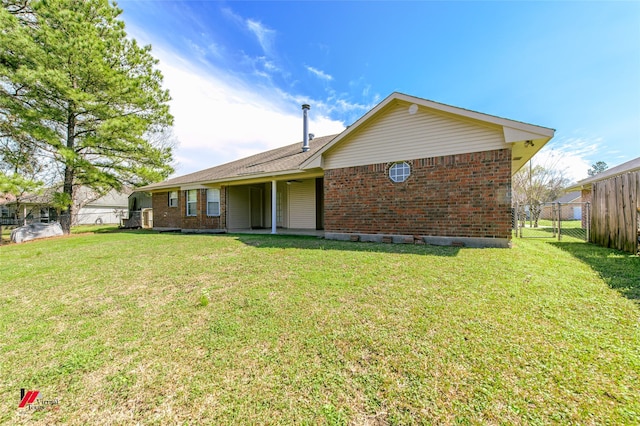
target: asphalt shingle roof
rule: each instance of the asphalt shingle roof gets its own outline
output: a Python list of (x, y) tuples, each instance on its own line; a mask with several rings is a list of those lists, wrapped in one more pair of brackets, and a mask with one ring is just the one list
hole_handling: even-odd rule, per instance
[(297, 143), (274, 149), (200, 171), (166, 180), (162, 182), (151, 184), (137, 189), (144, 191), (175, 187), (182, 185), (213, 182), (273, 173), (282, 172), (290, 170), (298, 170), (300, 165), (312, 155), (334, 139), (338, 135), (317, 137), (309, 141), (310, 149), (306, 152), (302, 152), (302, 142)]
[(570, 192), (555, 200), (554, 203), (568, 203), (573, 202), (577, 199), (581, 197), (581, 192), (579, 191), (572, 191), (574, 192)]
[(640, 169), (640, 157), (634, 159), (619, 165), (606, 170), (591, 177), (582, 180), (577, 182), (572, 188), (576, 188), (582, 185), (586, 185), (591, 184), (598, 181), (606, 179), (628, 172), (635, 171)]

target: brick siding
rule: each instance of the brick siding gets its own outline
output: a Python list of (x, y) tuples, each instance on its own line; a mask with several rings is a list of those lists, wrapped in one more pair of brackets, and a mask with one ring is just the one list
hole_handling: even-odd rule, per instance
[(197, 189), (196, 216), (186, 216), (186, 191), (182, 190), (178, 192), (178, 207), (169, 207), (168, 202), (168, 192), (160, 192), (152, 194), (152, 200), (154, 219), (154, 227), (163, 228), (194, 229), (225, 229), (226, 193), (225, 188), (220, 188), (220, 216), (207, 216), (206, 201), (206, 189)]
[(324, 179), (325, 201), (325, 230), (329, 232), (470, 237), (511, 238), (511, 155), (510, 148), (483, 152), (444, 156), (407, 161), (411, 167), (411, 174), (405, 182), (395, 183), (389, 179), (388, 170), (393, 163), (385, 163), (326, 170)]

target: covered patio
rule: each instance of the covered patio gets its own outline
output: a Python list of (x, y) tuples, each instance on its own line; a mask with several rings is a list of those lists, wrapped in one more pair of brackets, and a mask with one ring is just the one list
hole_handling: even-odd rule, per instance
[[(277, 235), (309, 236), (314, 236), (320, 238), (324, 238), (325, 234), (324, 230), (304, 229), (296, 228), (277, 228)], [(257, 235), (272, 234), (272, 230), (270, 228), (266, 229), (237, 229), (229, 230), (229, 234), (253, 234)]]

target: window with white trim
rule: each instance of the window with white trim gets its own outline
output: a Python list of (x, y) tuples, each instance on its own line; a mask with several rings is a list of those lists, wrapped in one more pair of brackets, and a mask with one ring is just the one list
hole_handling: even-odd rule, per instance
[(220, 189), (207, 189), (207, 216), (220, 216)]
[(197, 190), (193, 189), (195, 190), (187, 190), (186, 193), (186, 215), (189, 216), (196, 216), (197, 214)]
[(171, 207), (177, 207), (178, 205), (178, 191), (170, 191), (168, 197), (168, 206)]
[(393, 164), (389, 169), (389, 176), (392, 181), (397, 183), (404, 182), (410, 175), (410, 165), (406, 162), (399, 162)]

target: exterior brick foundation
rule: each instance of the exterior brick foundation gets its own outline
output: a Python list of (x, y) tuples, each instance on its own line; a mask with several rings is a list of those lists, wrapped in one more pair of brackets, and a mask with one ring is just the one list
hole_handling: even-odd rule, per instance
[(385, 163), (326, 170), (324, 179), (325, 197), (325, 229), (328, 233), (378, 234), (511, 239), (511, 155), (510, 148), (490, 151), (437, 157), (406, 161), (411, 167), (411, 174), (405, 182), (395, 183), (389, 178), (388, 169), (394, 163)]

